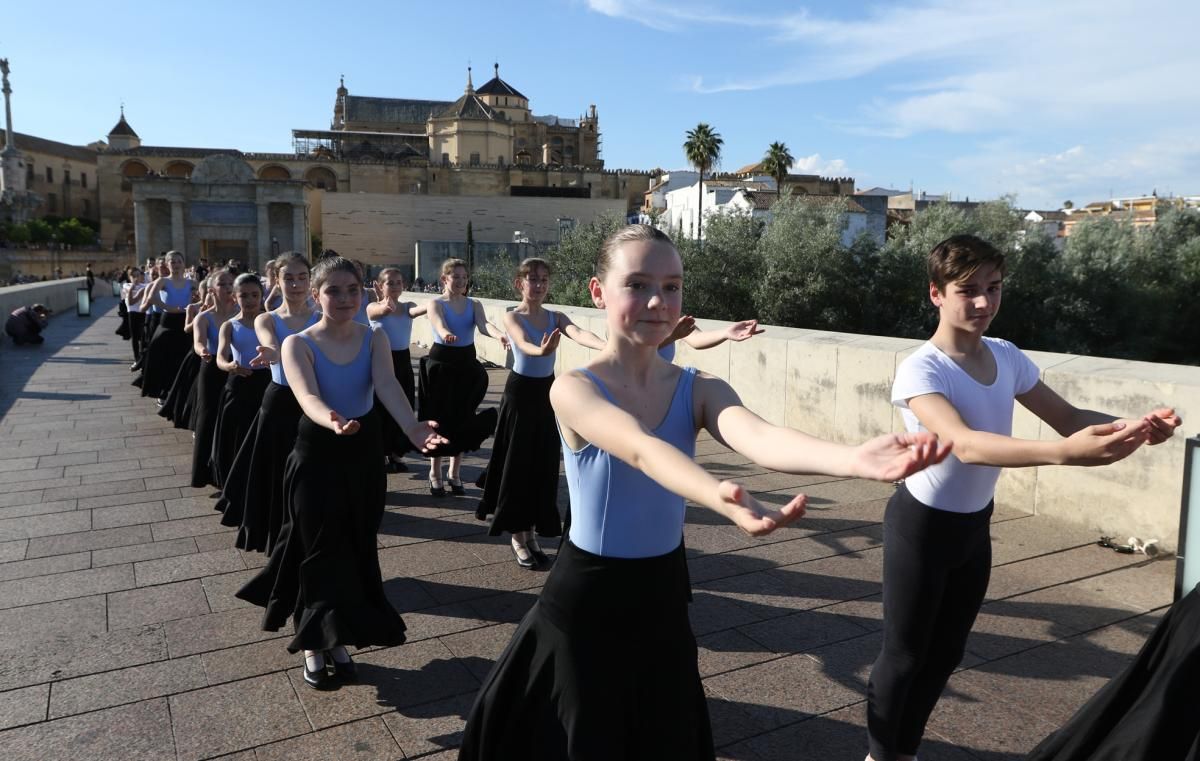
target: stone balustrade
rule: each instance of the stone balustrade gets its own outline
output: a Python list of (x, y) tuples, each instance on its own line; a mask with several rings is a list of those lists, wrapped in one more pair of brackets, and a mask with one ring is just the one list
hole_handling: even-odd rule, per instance
[[(1186, 422), (1181, 432), (1163, 446), (1143, 448), (1121, 463), (1098, 468), (1046, 467), (1007, 470), (1001, 478), (995, 498), (1000, 505), (1037, 514), (1052, 516), (1116, 537), (1157, 538), (1165, 549), (1174, 550), (1178, 533), (1185, 436), (1191, 434), (1200, 411), (1200, 367), (1185, 366), (1028, 351), (1044, 381), (1075, 405), (1135, 417), (1163, 404), (1173, 406)], [(899, 413), (890, 403), (890, 392), (897, 364), (922, 343), (918, 340), (767, 326), (764, 334), (744, 343), (729, 343), (701, 352), (679, 343), (676, 363), (690, 365), (729, 381), (749, 408), (769, 420), (840, 442), (856, 442), (881, 433), (905, 430)], [(1014, 436), (1055, 440), (1058, 434), (1018, 404), (1014, 420)], [(594, 352), (565, 339), (560, 345), (556, 367), (558, 373), (584, 364)], [(601, 310), (553, 306), (601, 337), (606, 334), (604, 314)], [(500, 365), (512, 365), (497, 342), (478, 337), (476, 344), (480, 357)], [(517, 302), (483, 299), (489, 320), (500, 326), (502, 314)], [(429, 343), (431, 333), (426, 317), (414, 327), (414, 340)], [(728, 323), (698, 319), (701, 330), (719, 329)], [(433, 296), (413, 293), (406, 296), (423, 303)]]
[[(56, 314), (66, 312), (75, 313), (77, 298), (76, 292), (79, 287), (86, 287), (86, 277), (76, 277), (49, 281), (9, 286), (0, 288), (0, 318), (5, 320), (12, 311), (20, 307), (38, 303), (46, 305)], [(108, 282), (97, 279), (93, 292), (93, 297), (111, 296), (111, 287)], [(108, 307), (113, 304), (109, 300)]]

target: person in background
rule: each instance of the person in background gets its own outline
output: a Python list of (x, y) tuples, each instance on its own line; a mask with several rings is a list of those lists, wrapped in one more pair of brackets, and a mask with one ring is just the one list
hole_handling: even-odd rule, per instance
[(41, 334), (42, 330), (46, 327), (51, 310), (42, 304), (35, 304), (16, 309), (9, 316), (6, 322), (5, 331), (13, 340), (16, 345), (35, 345), (44, 343), (44, 338)]

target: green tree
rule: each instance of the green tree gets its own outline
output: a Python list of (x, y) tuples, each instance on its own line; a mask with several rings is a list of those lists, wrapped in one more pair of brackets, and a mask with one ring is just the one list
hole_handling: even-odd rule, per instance
[(698, 207), (696, 239), (702, 247), (704, 221), (703, 216), (703, 183), (705, 173), (719, 162), (723, 140), (707, 123), (699, 123), (697, 127), (687, 132), (687, 139), (683, 146), (687, 160), (699, 172), (698, 193)]
[(762, 170), (775, 178), (777, 186), (777, 200), (781, 197), (783, 180), (787, 177), (790, 169), (795, 161), (785, 144), (781, 142), (772, 142), (768, 148), (761, 164)]
[(25, 224), (29, 233), (30, 242), (37, 244), (44, 244), (52, 240), (55, 231), (53, 226), (43, 220), (31, 220)]
[(681, 237), (676, 242), (685, 271), (684, 312), (698, 317), (722, 320), (737, 321), (756, 316), (754, 294), (762, 267), (757, 245), (763, 230), (763, 224), (744, 211), (722, 211), (711, 214), (707, 223), (707, 238), (702, 251), (698, 242)]
[(604, 239), (627, 224), (622, 216), (615, 214), (606, 214), (589, 223), (578, 225), (563, 236), (558, 244), (549, 248), (543, 255), (552, 265), (551, 287), (549, 301), (557, 304), (587, 307), (594, 306), (588, 291), (588, 284), (595, 271), (596, 258)]
[(56, 225), (57, 236), (59, 241), (68, 245), (84, 246), (94, 244), (96, 239), (96, 232), (91, 228), (81, 223), (79, 219), (71, 218), (62, 221)]

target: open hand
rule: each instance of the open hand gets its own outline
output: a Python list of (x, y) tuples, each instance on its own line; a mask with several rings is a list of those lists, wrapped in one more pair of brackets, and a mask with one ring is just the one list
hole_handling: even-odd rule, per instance
[(253, 370), (241, 366), (238, 362), (234, 361), (231, 365), (229, 372), (240, 377), (247, 377), (252, 374)]
[(1147, 443), (1151, 445), (1161, 444), (1171, 437), (1177, 428), (1181, 426), (1183, 420), (1170, 408), (1159, 408), (1147, 414), (1143, 419), (1149, 426), (1148, 432), (1149, 436)]
[(756, 319), (735, 322), (725, 330), (725, 336), (728, 340), (740, 342), (766, 331), (758, 327), (758, 323)]
[(438, 424), (434, 421), (419, 421), (405, 431), (406, 438), (423, 452), (427, 452), (449, 442), (436, 431)]
[(802, 494), (795, 497), (781, 509), (777, 510), (765, 506), (752, 496), (742, 485), (729, 481), (722, 481), (718, 486), (718, 495), (725, 508), (724, 513), (740, 528), (751, 536), (763, 536), (802, 517), (805, 513), (807, 497)]
[(330, 410), (330, 418), (334, 432), (339, 435), (352, 435), (358, 432), (361, 426), (358, 420), (348, 420), (344, 417), (335, 411)]
[(540, 344), (541, 356), (546, 356), (555, 352), (561, 339), (562, 333), (560, 329), (557, 328), (552, 331), (544, 335)]
[(682, 315), (679, 319), (671, 333), (663, 343), (665, 345), (682, 339), (689, 335), (696, 329), (694, 317), (689, 315)]
[(1116, 462), (1130, 455), (1149, 439), (1151, 424), (1144, 419), (1134, 420), (1123, 419), (1103, 424), (1087, 426), (1064, 440), (1064, 455), (1063, 464), (1089, 466), (1105, 465)]
[(457, 336), (451, 333), (447, 332), (442, 337), (443, 342), (448, 345), (453, 344), (457, 341)]
[(211, 363), (213, 356), (207, 349), (199, 355), (202, 362), (207, 363)]
[(257, 353), (255, 357), (250, 360), (249, 365), (256, 368), (266, 367), (267, 366), (279, 362), (278, 353), (273, 347), (257, 346)]
[(852, 469), (855, 476), (881, 481), (896, 481), (944, 460), (952, 450), (951, 442), (940, 442), (934, 434), (926, 432), (886, 434), (868, 440), (855, 448)]
[(504, 350), (506, 351), (510, 350), (511, 342), (507, 335), (502, 333), (497, 340), (498, 340)]

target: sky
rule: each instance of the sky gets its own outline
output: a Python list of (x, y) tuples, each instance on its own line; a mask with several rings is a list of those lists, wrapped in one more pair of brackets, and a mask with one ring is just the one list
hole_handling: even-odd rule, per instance
[(530, 98), (533, 112), (574, 118), (597, 105), (607, 168), (684, 169), (684, 133), (704, 121), (725, 139), (720, 168), (731, 171), (760, 160), (770, 142), (783, 141), (797, 160), (792, 172), (854, 177), (857, 187), (886, 186), (977, 200), (1012, 195), (1020, 207), (1044, 209), (1132, 195), (1200, 195), (1200, 43), (1200, 3), (1195, 0), (994, 0), (935, 0), (870, 3), (715, 0), (547, 0), (507, 3), (462, 0), (453, 4), (402, 2), (163, 2), (55, 3), (52, 18), (41, 2), (11, 0), (0, 17), (0, 56), (10, 59), (15, 130), (78, 145), (101, 139), (118, 120), (120, 106), (145, 145), (235, 148), (245, 151), (291, 152), (291, 128), (328, 129), (340, 74), (353, 95), (452, 100), (463, 92), (468, 64), (480, 86), (498, 61), (502, 78)]

